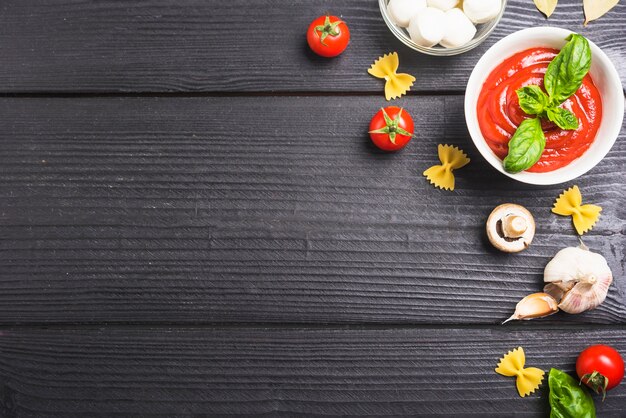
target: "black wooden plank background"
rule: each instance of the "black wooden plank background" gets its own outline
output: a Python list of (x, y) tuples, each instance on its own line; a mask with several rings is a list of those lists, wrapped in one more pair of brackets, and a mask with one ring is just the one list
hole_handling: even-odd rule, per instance
[[(549, 409), (547, 384), (529, 398), (518, 398), (513, 379), (492, 372), (501, 354), (523, 342), (529, 364), (546, 370), (556, 367), (572, 372), (576, 353), (591, 343), (611, 341), (618, 350), (626, 351), (626, 333), (622, 330), (588, 330), (584, 332), (558, 329), (510, 332), (504, 329), (381, 329), (359, 330), (331, 329), (175, 329), (159, 328), (140, 331), (123, 329), (69, 331), (7, 331), (0, 337), (0, 372), (4, 378), (4, 385), (0, 384), (0, 412), (8, 416), (85, 416), (94, 410), (100, 415), (201, 416), (223, 414), (265, 414), (284, 416), (299, 414), (365, 416), (396, 415), (490, 417), (545, 417)], [(626, 384), (608, 395), (605, 403), (597, 402), (600, 417), (623, 418)]]
[[(386, 29), (375, 0), (300, 1), (175, 1), (5, 0), (0, 5), (0, 397), (0, 417), (296, 415), (546, 416), (548, 385), (527, 399), (517, 397), (513, 380), (493, 373), (499, 356), (521, 344), (527, 351), (528, 365), (572, 371), (577, 353), (591, 343), (611, 344), (626, 355), (626, 236), (626, 129), (602, 163), (581, 178), (562, 185), (540, 187), (520, 184), (496, 173), (474, 149), (463, 121), (463, 90), (473, 66), (486, 49), (504, 35), (526, 27), (549, 24), (579, 31), (600, 45), (613, 60), (626, 86), (626, 4), (584, 28), (581, 1), (562, 0), (548, 22), (528, 0), (509, 0), (504, 19), (484, 45), (464, 55), (446, 58), (424, 56), (404, 48)], [(541, 320), (500, 326), (522, 296), (541, 289), (543, 267), (558, 249), (579, 244), (569, 220), (549, 213), (553, 201), (565, 188), (579, 184), (585, 201), (603, 206), (600, 221), (583, 241), (607, 258), (616, 279), (605, 303), (597, 310), (578, 316), (560, 314)], [(365, 73), (375, 57), (397, 49), (402, 69), (418, 77), (410, 95), (392, 103), (406, 107), (416, 120), (416, 137), (404, 151), (391, 155), (376, 151), (365, 132), (372, 113), (385, 104), (381, 82)], [(526, 205), (535, 215), (538, 228), (533, 246), (523, 253), (508, 256), (492, 249), (483, 233), (484, 223), (493, 206), (509, 201)], [(328, 10), (349, 22), (353, 41), (342, 57), (326, 61), (311, 54), (303, 36), (310, 19)], [(436, 161), (438, 143), (459, 145), (473, 161), (457, 173), (457, 191), (435, 190), (420, 174)], [(626, 409), (626, 383), (597, 404), (600, 417), (623, 417)]]
[[(4, 152), (0, 157), (1, 213), (3, 259), (0, 270), (0, 304), (5, 322), (183, 321), (188, 322), (321, 322), (498, 323), (510, 316), (518, 299), (542, 288), (543, 266), (561, 247), (578, 244), (569, 219), (553, 215), (549, 209), (564, 188), (578, 183), (586, 200), (603, 206), (601, 221), (583, 240), (592, 248), (606, 255), (617, 278), (624, 276), (623, 242), (626, 142), (623, 135), (603, 163), (572, 184), (538, 188), (521, 185), (494, 173), (470, 144), (464, 122), (461, 96), (418, 96), (399, 102), (419, 118), (416, 137), (406, 150), (393, 156), (375, 151), (363, 129), (381, 101), (371, 97), (135, 98), (0, 99), (0, 138)], [(495, 251), (485, 239), (484, 223), (492, 208), (506, 201), (523, 203), (537, 216), (538, 230), (534, 245), (524, 253), (509, 255)], [(467, 150), (473, 162), (458, 172), (458, 189), (452, 193), (433, 188), (420, 173), (437, 162), (436, 143), (453, 143)], [(617, 280), (605, 304), (586, 315), (557, 315), (556, 321), (623, 323), (626, 317), (624, 281)]]
[[(548, 22), (534, 7), (531, 0), (509, 0), (506, 13), (491, 37), (475, 50), (456, 57), (431, 57), (413, 52), (395, 39), (382, 20), (377, 0), (252, 0), (207, 1), (203, 0), (156, 0), (129, 2), (106, 0), (96, 2), (80, 0), (64, 1), (4, 0), (0, 6), (0, 36), (12, 42), (0, 42), (0, 56), (4, 57), (0, 71), (0, 84), (6, 92), (105, 92), (234, 91), (381, 92), (381, 81), (367, 75), (366, 70), (378, 56), (395, 49), (401, 54), (401, 68), (418, 77), (412, 91), (463, 91), (472, 68), (488, 47), (505, 35), (527, 27), (546, 25), (565, 27), (580, 32), (594, 41), (621, 66), (622, 83), (626, 85), (624, 29), (626, 25), (626, 3), (621, 2), (609, 14), (585, 28), (581, 0), (562, 0)], [(308, 49), (304, 34), (311, 20), (325, 11), (340, 15), (350, 24), (352, 39), (349, 49), (337, 59), (329, 60), (314, 56)]]

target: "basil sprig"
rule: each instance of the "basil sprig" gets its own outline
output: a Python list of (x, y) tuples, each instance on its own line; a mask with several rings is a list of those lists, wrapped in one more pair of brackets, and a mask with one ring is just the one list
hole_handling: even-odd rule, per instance
[(594, 402), (587, 390), (577, 381), (568, 374), (560, 370), (552, 368), (549, 373), (548, 379), (550, 392), (549, 395), (549, 402), (551, 407), (550, 418), (596, 418), (596, 412)]
[(570, 111), (566, 109), (558, 107), (548, 108), (546, 112), (548, 119), (553, 122), (562, 129), (567, 130), (573, 130), (578, 129), (579, 123), (578, 118)]
[(541, 115), (549, 105), (549, 96), (541, 90), (540, 86), (534, 85), (529, 85), (516, 90), (520, 107), (526, 113), (532, 115)]
[(579, 122), (576, 116), (570, 111), (559, 106), (578, 90), (582, 84), (583, 79), (590, 69), (591, 61), (591, 51), (588, 41), (582, 35), (572, 34), (566, 38), (567, 43), (550, 63), (544, 76), (544, 83), (545, 93), (539, 86), (533, 85), (525, 86), (516, 91), (520, 107), (525, 113), (537, 116), (522, 122), (509, 142), (509, 151), (507, 157), (503, 160), (505, 171), (515, 173), (531, 168), (540, 158), (543, 152), (546, 140), (542, 130), (540, 120), (547, 118), (562, 129), (569, 130), (578, 129)]
[(509, 142), (509, 152), (503, 161), (504, 167), (507, 172), (516, 173), (532, 166), (538, 161), (541, 156), (545, 146), (546, 140), (541, 127), (541, 123), (539, 118), (525, 119), (519, 126)]
[(591, 52), (588, 41), (582, 35), (576, 34), (572, 34), (565, 39), (569, 41), (554, 59), (550, 63), (544, 76), (544, 84), (546, 91), (550, 97), (552, 104), (557, 106), (566, 100), (580, 88), (583, 79), (590, 69), (591, 63)]

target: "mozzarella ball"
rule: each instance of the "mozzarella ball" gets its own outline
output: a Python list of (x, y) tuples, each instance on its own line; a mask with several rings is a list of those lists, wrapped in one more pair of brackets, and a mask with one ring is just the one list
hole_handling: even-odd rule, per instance
[(440, 42), (441, 45), (447, 48), (453, 48), (463, 46), (472, 40), (476, 33), (476, 28), (465, 14), (459, 8), (454, 8), (444, 13), (444, 35)]
[(432, 7), (445, 11), (449, 10), (457, 6), (459, 2), (459, 0), (427, 0), (428, 6)]
[(412, 17), (408, 29), (409, 34), (412, 40), (417, 44), (426, 47), (431, 47), (440, 42), (444, 35), (445, 23), (445, 13), (439, 9), (427, 7)]
[(388, 13), (396, 25), (406, 28), (409, 24), (411, 17), (421, 10), (426, 8), (426, 0), (390, 0), (387, 6)]
[(463, 11), (472, 22), (476, 24), (485, 23), (497, 17), (501, 10), (502, 4), (502, 0), (464, 0), (463, 5)]

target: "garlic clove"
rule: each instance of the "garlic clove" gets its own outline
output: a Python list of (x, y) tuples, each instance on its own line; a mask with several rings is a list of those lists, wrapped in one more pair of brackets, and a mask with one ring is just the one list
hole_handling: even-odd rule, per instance
[(558, 306), (563, 311), (571, 314), (575, 314), (594, 309), (602, 303), (603, 303), (607, 295), (609, 287), (612, 282), (612, 276), (604, 276), (600, 278), (594, 278), (592, 282), (579, 282), (574, 285), (571, 290), (565, 293)]
[(558, 312), (557, 302), (553, 297), (546, 293), (533, 293), (523, 298), (516, 306), (514, 314), (503, 323), (503, 324), (512, 320), (525, 320), (544, 317)]
[(600, 305), (605, 299), (613, 279), (611, 271), (604, 257), (585, 248), (575, 247), (569, 247), (559, 251), (547, 265), (544, 271), (545, 292), (553, 296), (559, 303), (559, 308), (568, 313), (574, 314), (593, 309)]
[(562, 300), (567, 290), (562, 289), (561, 287), (554, 283), (550, 283), (546, 285), (545, 284), (543, 291), (551, 296), (557, 301), (558, 301)]

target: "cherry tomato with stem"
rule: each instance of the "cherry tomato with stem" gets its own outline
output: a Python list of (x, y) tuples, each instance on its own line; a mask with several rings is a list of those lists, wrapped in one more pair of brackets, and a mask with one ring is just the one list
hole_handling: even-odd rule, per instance
[(374, 116), (371, 121), (369, 127), (370, 138), (377, 147), (386, 151), (396, 151), (406, 146), (413, 136), (414, 130), (414, 123), (409, 113), (402, 108), (394, 106), (390, 106), (385, 108), (381, 108)]
[(604, 345), (593, 345), (582, 351), (577, 360), (576, 365), (576, 371), (581, 381), (591, 388), (595, 392), (603, 395), (603, 400), (606, 394), (606, 391), (616, 387), (622, 380), (624, 376), (624, 360), (614, 348)]
[(345, 22), (335, 16), (325, 15), (327, 16), (320, 16), (311, 23), (307, 31), (307, 41), (311, 49), (317, 54), (324, 57), (334, 57), (342, 53), (346, 48), (350, 39), (350, 32)]

